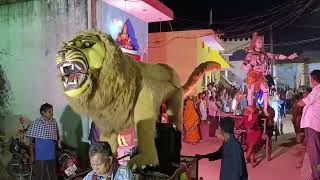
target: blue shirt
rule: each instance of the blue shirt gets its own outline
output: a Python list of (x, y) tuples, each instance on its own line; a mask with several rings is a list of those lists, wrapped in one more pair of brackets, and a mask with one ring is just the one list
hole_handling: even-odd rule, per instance
[(209, 160), (209, 161), (213, 161), (219, 159), (221, 159), (221, 161), (220, 180), (247, 180), (248, 176), (246, 164), (242, 148), (239, 142), (235, 139), (234, 135), (231, 135), (229, 139), (220, 147), (218, 151), (202, 156), (210, 159)]
[[(108, 175), (108, 179), (115, 180), (134, 180), (134, 176), (129, 168), (125, 166), (119, 166), (119, 167), (116, 171), (115, 176), (114, 173), (111, 173), (109, 177)], [(98, 180), (105, 180), (107, 179), (100, 176), (99, 175), (98, 177), (94, 171), (90, 171), (83, 179), (84, 180), (92, 180), (93, 176), (97, 176), (97, 179)]]
[(54, 140), (49, 139), (35, 138), (35, 160), (55, 160), (56, 158), (56, 141)]
[(244, 110), (248, 105), (247, 103), (247, 99), (245, 95), (242, 100), (240, 102), (240, 110)]
[(285, 105), (285, 101), (281, 99), (279, 100), (274, 99), (272, 103), (272, 106), (275, 111), (277, 111), (277, 113), (280, 114), (278, 115), (282, 117), (285, 113), (286, 112)]

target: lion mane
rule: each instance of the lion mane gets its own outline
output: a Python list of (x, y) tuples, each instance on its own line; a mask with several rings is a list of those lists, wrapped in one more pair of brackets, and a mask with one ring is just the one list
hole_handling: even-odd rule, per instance
[[(216, 62), (207, 62), (199, 65), (194, 71), (185, 85), (181, 86), (177, 73), (170, 66), (163, 64), (148, 64), (134, 61), (133, 59), (123, 53), (119, 47), (114, 41), (111, 36), (101, 32), (92, 31), (76, 34), (73, 39), (66, 43), (58, 50), (64, 54), (56, 56), (57, 68), (62, 67), (59, 64), (73, 61), (75, 54), (81, 54), (82, 64), (89, 64), (86, 74), (90, 82), (87, 88), (78, 95), (71, 97), (67, 95), (70, 105), (74, 111), (80, 114), (89, 116), (95, 122), (101, 133), (101, 140), (105, 140), (109, 142), (115, 153), (117, 146), (117, 142), (116, 138), (119, 131), (132, 127), (136, 128), (138, 140), (138, 154), (130, 160), (129, 165), (135, 164), (140, 167), (144, 165), (158, 165), (157, 151), (155, 147), (154, 138), (155, 125), (157, 120), (160, 107), (164, 101), (167, 105), (167, 111), (171, 122), (174, 123), (178, 130), (181, 130), (182, 112), (182, 99), (184, 94), (188, 93), (191, 88), (203, 74), (206, 71), (221, 68)], [(93, 39), (104, 47), (98, 51), (94, 51), (97, 46), (93, 46), (86, 49), (81, 49), (82, 45), (75, 46), (76, 42), (85, 42), (87, 38)], [(89, 67), (96, 59), (91, 55), (104, 50), (104, 55), (101, 66), (95, 68)], [(81, 53), (75, 53), (75, 51), (81, 51)]]
[(81, 114), (85, 114), (92, 118), (101, 132), (108, 134), (114, 131), (117, 132), (132, 126), (134, 125), (132, 120), (133, 110), (141, 84), (141, 77), (135, 64), (126, 56), (122, 54), (119, 48), (110, 37), (99, 33), (102, 42), (106, 43), (106, 55), (101, 69), (92, 71), (92, 84), (89, 90), (77, 98), (68, 98), (71, 107), (77, 112)]

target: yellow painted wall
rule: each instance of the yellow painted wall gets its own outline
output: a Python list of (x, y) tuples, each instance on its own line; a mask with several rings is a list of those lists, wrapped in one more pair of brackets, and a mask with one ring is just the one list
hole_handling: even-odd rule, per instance
[[(203, 62), (210, 61), (214, 61), (220, 64), (222, 69), (229, 68), (229, 64), (221, 57), (219, 51), (211, 49), (211, 48), (204, 43), (203, 42), (201, 39), (198, 39), (196, 43), (197, 43), (197, 60), (199, 64)], [(220, 81), (220, 72), (218, 71), (211, 71), (213, 72), (208, 72), (206, 73), (206, 77), (204, 78), (205, 82), (206, 83), (200, 82), (198, 82), (196, 88), (197, 86), (197, 90), (200, 91), (204, 90), (205, 87), (208, 82), (209, 81)], [(214, 76), (214, 80), (213, 80), (213, 76)]]
[[(208, 46), (202, 47), (202, 42), (201, 38), (182, 38), (185, 37), (200, 37), (198, 31), (190, 31), (186, 32), (182, 31), (175, 32), (149, 33), (148, 45), (149, 44), (147, 60), (145, 61), (148, 63), (162, 63), (167, 64), (176, 70), (180, 78), (181, 85), (185, 83), (196, 66), (203, 62), (208, 61), (214, 61), (219, 63), (224, 68), (228, 68), (229, 66), (227, 62), (219, 55), (219, 51), (213, 50), (212, 49), (208, 50)], [(203, 79), (200, 79), (195, 89), (190, 93), (196, 95), (200, 91), (202, 91), (204, 86)], [(210, 78), (210, 74), (214, 74), (219, 81), (220, 75), (221, 74), (217, 71), (207, 73)]]

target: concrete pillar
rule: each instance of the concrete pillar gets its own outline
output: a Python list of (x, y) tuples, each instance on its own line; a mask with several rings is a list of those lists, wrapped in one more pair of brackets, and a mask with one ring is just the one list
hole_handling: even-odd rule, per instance
[(302, 64), (299, 64), (298, 69), (298, 76), (300, 77), (296, 78), (300, 80), (299, 81), (297, 87), (298, 89), (301, 86), (310, 86), (309, 81), (309, 71), (308, 64), (304, 63), (300, 63)]
[(96, 4), (96, 10), (95, 8), (96, 12), (96, 17), (95, 15), (96, 21), (96, 29), (102, 30), (103, 29), (102, 26), (102, 7), (104, 2), (102, 1), (104, 0), (95, 0)]
[(308, 68), (308, 64), (304, 63), (302, 65), (302, 72), (301, 70), (302, 74), (302, 80), (301, 85), (304, 86), (310, 86), (309, 81), (309, 74), (308, 76), (309, 72), (308, 74), (309, 69)]
[(278, 80), (277, 75), (277, 67), (274, 63), (273, 65), (270, 66), (273, 66), (272, 71), (272, 76), (274, 79), (274, 81), (276, 89), (277, 89), (277, 78)]
[(225, 77), (228, 81), (228, 71), (225, 71)]
[(97, 18), (96, 9), (97, 7), (96, 0), (87, 0), (88, 8), (88, 27), (89, 31), (91, 29), (97, 29)]
[(296, 81), (296, 86), (298, 90), (301, 85), (302, 77), (302, 70), (301, 72), (302, 68), (302, 64), (300, 63), (299, 63), (297, 68)]

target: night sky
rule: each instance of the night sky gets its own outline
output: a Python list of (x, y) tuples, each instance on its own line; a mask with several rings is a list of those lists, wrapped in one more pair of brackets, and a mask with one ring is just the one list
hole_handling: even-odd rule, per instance
[[(266, 43), (269, 43), (270, 24), (273, 28), (274, 43), (288, 43), (308, 40), (320, 37), (320, 0), (189, 0), (161, 0), (164, 4), (174, 11), (175, 19), (171, 21), (171, 25), (167, 22), (161, 22), (161, 31), (172, 31), (202, 29), (212, 28), (213, 30), (222, 32), (226, 35), (222, 38), (243, 38), (250, 37), (253, 31), (257, 31), (266, 37)], [(309, 43), (299, 43), (295, 45), (276, 46), (275, 49), (281, 52), (292, 51), (292, 50), (301, 52), (306, 49), (311, 50), (320, 50), (320, 40), (316, 41), (311, 40)], [(160, 23), (151, 23), (149, 26), (149, 32), (160, 32)], [(212, 9), (213, 19), (213, 24), (209, 26), (210, 9)]]
[(161, 1), (174, 11), (176, 18), (185, 18), (197, 20), (205, 22), (208, 22), (209, 14), (211, 8), (213, 11), (213, 18), (218, 21), (227, 20), (233, 18), (237, 18), (241, 16), (254, 15), (259, 14), (261, 11), (269, 9), (294, 0), (202, 0), (198, 1), (172, 0), (165, 0)]

